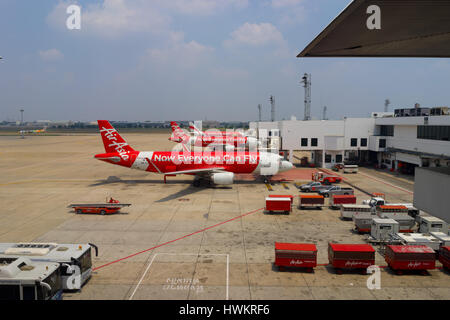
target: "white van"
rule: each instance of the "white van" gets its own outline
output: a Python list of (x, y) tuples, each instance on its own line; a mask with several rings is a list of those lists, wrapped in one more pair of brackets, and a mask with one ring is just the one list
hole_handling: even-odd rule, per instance
[(357, 173), (358, 171), (358, 165), (344, 165), (343, 172), (346, 173)]

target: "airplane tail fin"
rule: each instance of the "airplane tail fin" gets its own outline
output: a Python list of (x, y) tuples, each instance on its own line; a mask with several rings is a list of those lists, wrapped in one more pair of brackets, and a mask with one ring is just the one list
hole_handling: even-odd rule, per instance
[(190, 130), (192, 130), (194, 132), (196, 133), (194, 134), (203, 135), (203, 132), (198, 129), (195, 125), (194, 123), (190, 122), (189, 125)]
[(177, 137), (184, 136), (185, 134), (184, 132), (175, 121), (173, 121), (169, 124), (171, 124), (172, 132), (175, 137)]
[(134, 151), (134, 149), (130, 146), (128, 144), (120, 135), (112, 125), (106, 120), (98, 120), (99, 131), (100, 131), (104, 146), (107, 153), (113, 153), (115, 152), (120, 153)]

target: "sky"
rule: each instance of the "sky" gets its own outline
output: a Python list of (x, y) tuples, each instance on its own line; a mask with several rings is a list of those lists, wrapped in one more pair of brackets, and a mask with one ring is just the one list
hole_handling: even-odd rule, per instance
[[(304, 111), (304, 90), (299, 81), (305, 72), (312, 74), (312, 117), (321, 118), (323, 106), (327, 106), (327, 118), (340, 119), (344, 117), (366, 117), (375, 111), (383, 111), (385, 98), (391, 100), (391, 108), (413, 107), (416, 102), (428, 107), (448, 105), (450, 100), (450, 63), (448, 59), (383, 58), (296, 58), (297, 54), (347, 6), (348, 0), (83, 0), (76, 1), (50, 0), (30, 1), (20, 0), (0, 0), (0, 28), (2, 35), (0, 44), (0, 120), (20, 120), (20, 108), (24, 109), (24, 120), (58, 120), (91, 121), (101, 119), (130, 121), (191, 120), (252, 121), (258, 118), (257, 104), (262, 104), (263, 121), (270, 118), (270, 94), (276, 98), (276, 120), (289, 119), (292, 115), (302, 120)], [(69, 15), (65, 11), (72, 3), (81, 6), (81, 30), (69, 30), (65, 24)]]

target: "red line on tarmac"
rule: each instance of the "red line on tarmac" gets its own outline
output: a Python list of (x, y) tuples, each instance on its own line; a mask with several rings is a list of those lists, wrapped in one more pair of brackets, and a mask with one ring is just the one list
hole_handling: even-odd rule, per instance
[(169, 244), (186, 238), (191, 236), (205, 231), (221, 225), (232, 221), (243, 217), (257, 212), (262, 210), (265, 208), (260, 208), (230, 219), (216, 224), (205, 228), (194, 232), (181, 237), (158, 245), (153, 247), (133, 254), (126, 257), (115, 260), (106, 264), (100, 266), (93, 269), (93, 271), (95, 271), (99, 269), (110, 265), (130, 258), (135, 256), (149, 251)]

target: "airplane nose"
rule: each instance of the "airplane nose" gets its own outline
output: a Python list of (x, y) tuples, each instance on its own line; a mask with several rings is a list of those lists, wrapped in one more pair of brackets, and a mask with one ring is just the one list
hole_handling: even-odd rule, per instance
[(281, 170), (283, 171), (287, 171), (293, 168), (293, 164), (291, 162), (287, 161), (282, 161), (281, 164)]

